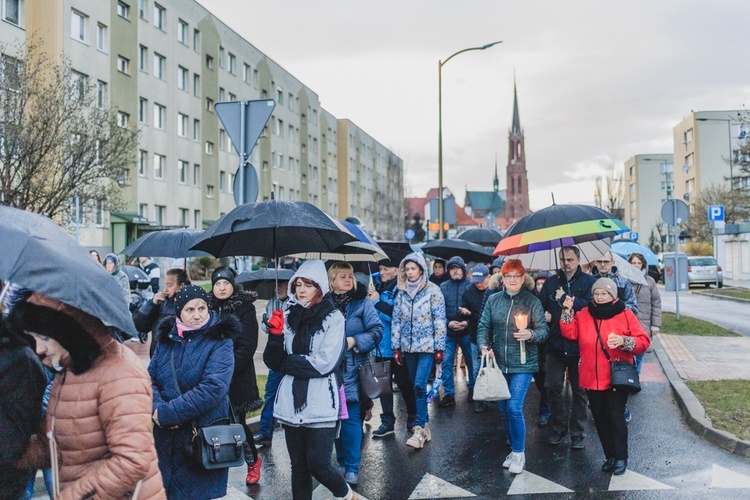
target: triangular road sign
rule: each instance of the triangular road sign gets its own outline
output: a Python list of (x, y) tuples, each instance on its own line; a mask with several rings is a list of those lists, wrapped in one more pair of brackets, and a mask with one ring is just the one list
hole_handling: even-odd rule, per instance
[(428, 473), (426, 473), (420, 482), (410, 495), (408, 500), (448, 498), (456, 498), (475, 497), (476, 495), (435, 476)]
[(243, 124), (242, 119), (243, 107), (244, 109), (244, 138), (245, 160), (249, 157), (276, 105), (274, 99), (265, 99), (261, 100), (232, 101), (215, 103), (214, 108), (226, 131), (229, 136), (236, 151), (240, 156), (242, 145), (242, 136), (241, 129)]

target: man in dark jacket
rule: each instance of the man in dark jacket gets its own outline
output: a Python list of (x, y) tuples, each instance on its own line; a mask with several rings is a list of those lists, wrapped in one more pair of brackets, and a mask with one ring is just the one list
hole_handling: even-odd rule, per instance
[[(155, 294), (151, 300), (145, 300), (138, 310), (133, 315), (133, 319), (136, 329), (144, 334), (152, 331), (154, 327), (164, 319), (168, 317), (174, 317), (176, 314), (174, 302), (174, 295), (180, 288), (191, 284), (188, 274), (183, 269), (175, 268), (167, 271), (165, 279), (165, 289)], [(156, 342), (152, 335), (152, 340), (150, 348), (151, 357), (156, 347)]]
[[(559, 323), (562, 312), (562, 305), (566, 297), (570, 296), (574, 298), (574, 311), (580, 311), (592, 300), (591, 289), (596, 279), (582, 272), (580, 265), (580, 250), (574, 246), (562, 247), (560, 254), (561, 268), (544, 282), (539, 298), (549, 319), (549, 337), (546, 345), (547, 371), (545, 384), (547, 388), (553, 427), (552, 432), (547, 441), (553, 445), (559, 444), (570, 431), (571, 437), (571, 449), (584, 449), (584, 428), (587, 417), (587, 400), (585, 390), (579, 386), (578, 367), (580, 356), (577, 342), (564, 339), (561, 334)], [(566, 368), (573, 395), (570, 422), (567, 421), (563, 394)]]
[[(477, 342), (477, 332), (486, 290), (489, 284), (490, 278), (490, 272), (486, 265), (478, 264), (472, 269), (470, 278), (471, 286), (466, 287), (461, 300), (461, 304), (459, 310), (464, 316), (469, 318), (469, 325), (468, 327), (471, 346), (472, 367), (473, 379), (476, 381), (479, 369), (480, 361), (480, 354)], [(487, 410), (490, 403), (483, 401), (479, 401), (475, 406), (474, 412), (479, 413), (483, 412)]]
[[(474, 382), (471, 354), (471, 343), (469, 333), (469, 322), (459, 310), (463, 293), (470, 284), (466, 277), (466, 267), (462, 257), (454, 256), (447, 263), (447, 271), (451, 279), (441, 284), (440, 288), (445, 300), (447, 325), (446, 345), (442, 365), (442, 378), (444, 390), (444, 395), (439, 404), (440, 408), (455, 405), (455, 390), (453, 365), (457, 345), (462, 349), (469, 377), (468, 387), (469, 391), (469, 398), (471, 402)], [(460, 361), (457, 366), (460, 370)]]

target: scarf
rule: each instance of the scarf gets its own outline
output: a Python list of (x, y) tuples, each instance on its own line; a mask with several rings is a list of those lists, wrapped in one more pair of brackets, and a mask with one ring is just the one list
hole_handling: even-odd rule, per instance
[(175, 319), (176, 321), (177, 335), (184, 339), (184, 332), (199, 330), (205, 327), (209, 322), (212, 316), (209, 314), (206, 320), (202, 324), (197, 327), (193, 327), (186, 324), (181, 321), (179, 317)]
[[(292, 354), (310, 355), (314, 335), (322, 332), (322, 324), (324, 320), (335, 308), (334, 303), (329, 295), (325, 295), (321, 302), (308, 308), (304, 307), (298, 303), (290, 305), (287, 321), (289, 328), (294, 334), (292, 341)], [(294, 377), (292, 385), (293, 400), (295, 413), (303, 411), (307, 405), (308, 379)]]
[(622, 313), (625, 309), (624, 304), (618, 298), (615, 301), (603, 304), (597, 304), (592, 301), (588, 304), (588, 309), (593, 318), (601, 320), (611, 318), (618, 314)]
[(410, 297), (413, 299), (418, 292), (423, 282), (421, 278), (415, 282), (412, 282), (407, 279), (406, 282), (406, 290)]
[(339, 294), (340, 293), (331, 292), (331, 297), (336, 308), (339, 309), (346, 318), (347, 305), (353, 298), (355, 290), (353, 289), (346, 292)]

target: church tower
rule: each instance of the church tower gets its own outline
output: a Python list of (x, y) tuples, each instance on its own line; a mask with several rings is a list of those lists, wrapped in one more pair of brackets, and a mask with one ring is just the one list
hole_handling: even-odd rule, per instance
[(524, 133), (520, 122), (516, 84), (514, 78), (514, 102), (512, 126), (509, 135), (509, 150), (507, 170), (507, 180), (506, 197), (503, 215), (507, 222), (512, 222), (530, 213), (529, 206), (527, 175), (525, 161)]

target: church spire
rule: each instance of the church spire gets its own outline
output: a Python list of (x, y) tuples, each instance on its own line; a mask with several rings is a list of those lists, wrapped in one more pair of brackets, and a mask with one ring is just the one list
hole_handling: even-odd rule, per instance
[(497, 155), (496, 153), (495, 162), (495, 172), (493, 180), (493, 188), (495, 192), (499, 192), (499, 183), (498, 170), (497, 159)]
[(511, 132), (515, 134), (521, 133), (520, 120), (518, 106), (517, 91), (516, 86), (515, 73), (514, 75), (514, 102), (513, 115), (512, 128)]

